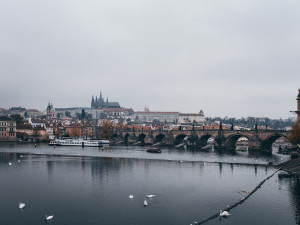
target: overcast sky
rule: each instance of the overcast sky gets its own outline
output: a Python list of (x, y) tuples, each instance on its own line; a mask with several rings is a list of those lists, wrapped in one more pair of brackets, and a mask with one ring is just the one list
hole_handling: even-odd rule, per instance
[(0, 0), (0, 107), (5, 108), (16, 106), (44, 110), (49, 100), (56, 107), (90, 106), (91, 97), (102, 91), (104, 97), (108, 97), (109, 101), (117, 101), (124, 107), (132, 108), (136, 111), (143, 110), (146, 104), (153, 111), (176, 111), (188, 113), (195, 113), (203, 109), (206, 116), (236, 117), (259, 116), (267, 116), (273, 118), (287, 118), (293, 116), (289, 111), (296, 109), (296, 98), (300, 84), (300, 0), (180, 0), (89, 0), (85, 1), (69, 0)]

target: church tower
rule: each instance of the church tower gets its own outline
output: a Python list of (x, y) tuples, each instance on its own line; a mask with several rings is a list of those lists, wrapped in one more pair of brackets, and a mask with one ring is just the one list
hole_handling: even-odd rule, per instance
[(49, 120), (53, 119), (55, 116), (55, 109), (53, 108), (53, 104), (49, 102), (46, 110), (46, 119)]
[(91, 108), (95, 108), (95, 103), (94, 96), (92, 96), (91, 107)]
[(99, 102), (99, 106), (97, 107), (102, 108), (104, 107), (104, 100), (102, 94), (102, 92), (100, 92), (100, 96), (98, 100)]

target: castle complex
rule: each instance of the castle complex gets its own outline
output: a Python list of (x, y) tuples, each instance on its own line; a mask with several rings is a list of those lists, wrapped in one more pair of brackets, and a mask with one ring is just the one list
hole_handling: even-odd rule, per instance
[(102, 94), (100, 91), (100, 95), (98, 99), (97, 95), (95, 99), (93, 95), (92, 97), (91, 104), (91, 108), (93, 109), (97, 109), (114, 108), (121, 108), (118, 102), (109, 102), (107, 97), (106, 101), (105, 102), (103, 96), (102, 98)]

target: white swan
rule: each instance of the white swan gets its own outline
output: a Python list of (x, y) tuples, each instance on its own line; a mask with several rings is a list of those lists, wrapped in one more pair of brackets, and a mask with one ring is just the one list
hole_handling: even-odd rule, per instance
[(50, 216), (45, 215), (45, 219), (48, 220), (49, 220), (53, 219), (54, 215), (50, 215)]
[(18, 160), (18, 163), (22, 162), (20, 161), (22, 160)]
[(7, 164), (12, 165), (12, 163), (10, 162)]
[(129, 195), (129, 199), (133, 199), (133, 195)]
[(148, 204), (146, 200), (144, 202), (144, 206), (148, 206)]
[(19, 202), (19, 209), (23, 209), (25, 207), (25, 203)]
[(227, 217), (231, 215), (226, 211), (224, 211), (220, 210), (220, 214), (218, 214), (222, 217)]
[(151, 195), (146, 195), (146, 198), (152, 198), (156, 196), (154, 195), (149, 194)]

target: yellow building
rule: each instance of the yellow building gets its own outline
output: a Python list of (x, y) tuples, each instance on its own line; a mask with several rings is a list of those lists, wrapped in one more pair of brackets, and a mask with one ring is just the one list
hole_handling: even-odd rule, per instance
[(0, 141), (15, 141), (17, 140), (16, 135), (16, 121), (9, 117), (5, 116), (1, 116), (0, 119)]

